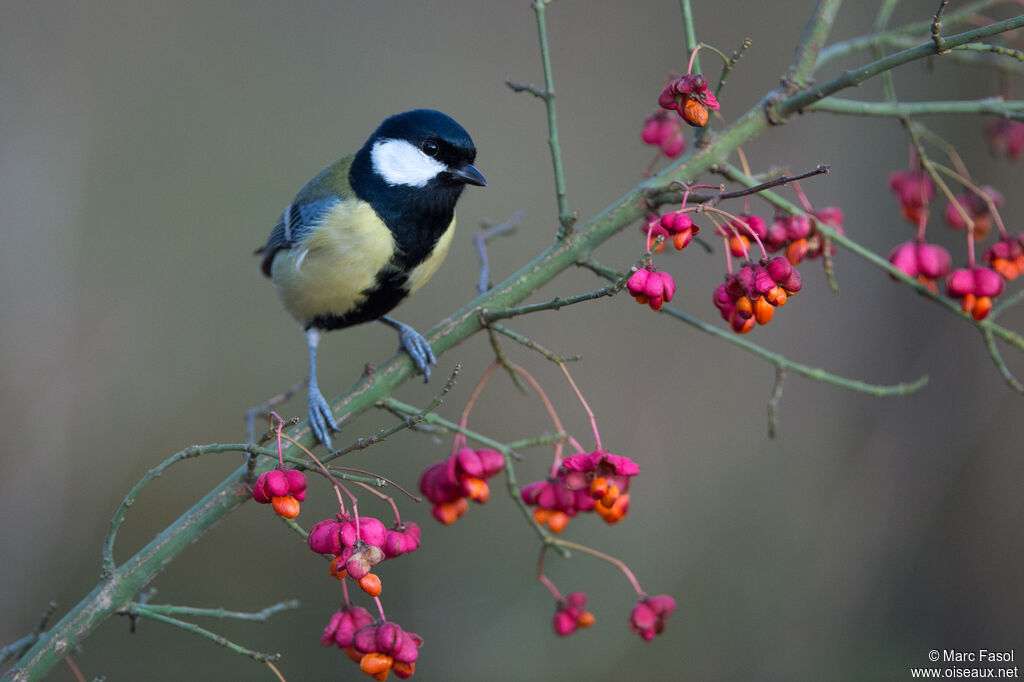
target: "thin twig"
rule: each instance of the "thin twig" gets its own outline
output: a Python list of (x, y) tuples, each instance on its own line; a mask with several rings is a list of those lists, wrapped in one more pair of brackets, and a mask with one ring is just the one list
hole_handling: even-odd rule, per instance
[(256, 418), (268, 416), (271, 411), (279, 405), (287, 401), (300, 390), (308, 384), (308, 377), (306, 377), (284, 391), (272, 397), (261, 405), (251, 407), (245, 411), (245, 417), (247, 442), (254, 443), (255, 427)]
[(150, 610), (149, 607), (133, 603), (126, 610), (126, 614), (147, 618), (175, 626), (206, 638), (234, 652), (248, 657), (259, 662), (279, 660), (281, 653), (266, 653), (252, 650), (237, 644), (220, 635), (194, 624), (184, 621)]
[(772, 394), (767, 404), (768, 422), (768, 437), (774, 439), (777, 433), (778, 415), (778, 407), (782, 397), (785, 374), (785, 368), (780, 365), (776, 365), (775, 377)]
[(434, 397), (423, 410), (415, 414), (411, 415), (401, 422), (390, 427), (384, 429), (369, 437), (359, 439), (348, 446), (323, 457), (324, 462), (330, 461), (351, 452), (364, 449), (384, 440), (394, 434), (406, 428), (411, 428), (420, 422), (425, 421), (425, 417), (443, 403), (445, 397), (455, 385), (457, 376), (461, 371), (461, 364), (456, 364), (444, 386)]
[(497, 225), (488, 226), (480, 230), (474, 237), (474, 241), (480, 262), (480, 271), (477, 288), (478, 293), (483, 294), (491, 287), (489, 262), (487, 250), (487, 243), (496, 237), (509, 234), (517, 229), (518, 225), (523, 221), (524, 211), (520, 209), (510, 218), (506, 221)]
[(559, 356), (532, 340), (496, 322), (489, 322), (488, 325), (494, 332), (502, 334), (526, 347), (539, 353), (552, 362), (559, 364), (571, 361), (577, 361), (581, 359), (580, 355), (568, 356)]

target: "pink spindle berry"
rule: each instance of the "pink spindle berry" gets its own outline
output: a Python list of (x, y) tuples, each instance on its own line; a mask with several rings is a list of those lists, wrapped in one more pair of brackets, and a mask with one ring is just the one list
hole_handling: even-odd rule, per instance
[(382, 653), (402, 662), (413, 662), (418, 658), (418, 648), (422, 645), (422, 639), (414, 633), (404, 631), (398, 624), (391, 621), (385, 621), (366, 626), (355, 633), (353, 640), (353, 648), (362, 653)]
[(708, 90), (708, 84), (706, 78), (700, 74), (688, 74), (668, 81), (659, 96), (658, 103), (663, 109), (677, 111), (680, 117), (692, 126), (701, 127), (706, 124), (708, 117), (708, 110), (718, 110), (720, 106), (715, 95)]
[(946, 278), (947, 293), (952, 297), (960, 300), (962, 310), (979, 321), (987, 317), (993, 305), (992, 300), (1003, 292), (1004, 282), (999, 273), (992, 269), (985, 267), (977, 267), (970, 269), (960, 269), (952, 271)]
[(921, 276), (931, 280), (936, 280), (948, 274), (951, 268), (951, 259), (949, 253), (942, 247), (936, 244), (920, 243), (915, 246), (918, 271)]
[(971, 270), (965, 268), (952, 271), (947, 278), (946, 282), (948, 294), (954, 298), (961, 298), (974, 293), (975, 282), (974, 281), (974, 276)]
[(643, 295), (646, 287), (647, 280), (651, 274), (651, 270), (644, 268), (636, 271), (627, 282), (627, 287), (631, 295), (638, 297)]
[(647, 597), (639, 601), (631, 611), (629, 624), (632, 631), (646, 641), (651, 641), (664, 630), (666, 620), (676, 608), (675, 600), (666, 594), (653, 597)]
[(289, 485), (287, 476), (283, 471), (275, 469), (267, 472), (259, 477), (263, 479), (263, 489), (268, 496), (273, 497), (281, 497), (287, 495), (289, 491)]
[(988, 140), (991, 152), (995, 156), (1005, 156), (1008, 160), (1018, 160), (1024, 150), (1024, 122), (1000, 118), (989, 123), (985, 129), (985, 136)]
[(788, 260), (784, 257), (775, 257), (767, 263), (766, 270), (771, 279), (776, 283), (780, 283), (786, 281), (789, 277), (794, 268)]
[(418, 525), (412, 522), (405, 521), (401, 526), (397, 525), (387, 531), (387, 536), (384, 544), (382, 547), (386, 558), (393, 558), (405, 553), (415, 551), (420, 545), (420, 529)]
[(590, 627), (594, 622), (594, 616), (586, 610), (586, 595), (582, 592), (574, 592), (567, 595), (558, 605), (553, 621), (553, 627), (557, 636), (566, 637), (580, 628)]
[(898, 245), (889, 253), (888, 260), (893, 266), (905, 274), (910, 277), (918, 277), (918, 271), (916, 247), (917, 246), (914, 242), (906, 242)]
[(960, 210), (972, 219), (976, 236), (983, 239), (991, 225), (991, 217), (986, 198), (997, 208), (1001, 206), (1003, 199), (1001, 193), (989, 186), (980, 187), (983, 197), (972, 191), (965, 191), (954, 196), (956, 202), (947, 204), (945, 210), (945, 219), (950, 228), (959, 230), (965, 228), (967, 224)]
[(641, 134), (642, 141), (649, 145), (660, 147), (663, 154), (669, 158), (674, 158), (680, 155), (685, 147), (685, 139), (679, 118), (671, 116), (666, 110), (659, 110), (645, 119)]
[(805, 238), (810, 234), (812, 226), (810, 219), (805, 215), (794, 215), (784, 219), (783, 224), (786, 234), (788, 240), (793, 241)]
[(333, 614), (321, 638), (321, 645), (326, 646), (334, 644), (343, 649), (352, 646), (353, 638), (356, 631), (371, 624), (374, 620), (371, 614), (364, 608), (351, 605), (347, 605)]
[(1008, 237), (997, 242), (987, 248), (984, 254), (984, 261), (1007, 281), (1012, 281), (1024, 272), (1024, 233), (1014, 238)]
[(919, 171), (896, 171), (891, 174), (889, 180), (890, 189), (896, 194), (899, 200), (903, 216), (910, 222), (916, 224), (924, 217), (925, 207), (934, 197), (934, 187), (929, 177), (924, 172)]
[(986, 267), (980, 267), (973, 270), (974, 280), (974, 294), (979, 297), (984, 296), (993, 298), (998, 296), (1004, 291), (1004, 280), (993, 270)]
[(619, 491), (623, 493), (628, 491), (632, 477), (639, 474), (639, 467), (634, 461), (627, 457), (609, 453), (605, 450), (597, 450), (593, 452), (575, 455), (565, 458), (561, 464), (566, 473), (566, 484), (569, 489), (578, 489), (587, 488), (596, 478), (604, 478), (611, 484), (616, 485)]
[(915, 278), (933, 290), (937, 290), (935, 281), (946, 276), (951, 270), (951, 261), (949, 253), (941, 246), (924, 242), (905, 242), (895, 247), (890, 253), (888, 259), (892, 265), (909, 276)]
[(339, 529), (339, 534), (342, 544), (347, 547), (354, 547), (359, 541), (379, 547), (383, 545), (387, 534), (386, 526), (378, 519), (366, 516), (360, 516), (357, 523), (354, 519), (343, 522)]

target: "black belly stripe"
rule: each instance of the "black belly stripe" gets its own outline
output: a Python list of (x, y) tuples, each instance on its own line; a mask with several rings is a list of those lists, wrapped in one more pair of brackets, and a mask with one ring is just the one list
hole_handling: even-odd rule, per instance
[(400, 303), (409, 294), (408, 277), (405, 271), (388, 267), (386, 274), (378, 273), (375, 285), (370, 289), (362, 291), (368, 297), (355, 309), (343, 315), (330, 313), (316, 316), (305, 328), (314, 327), (325, 331), (344, 328), (362, 323), (376, 320), (385, 315)]

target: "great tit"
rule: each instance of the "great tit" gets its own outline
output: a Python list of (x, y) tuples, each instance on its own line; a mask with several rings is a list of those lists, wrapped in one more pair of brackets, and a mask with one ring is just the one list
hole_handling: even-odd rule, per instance
[(435, 273), (449, 250), (455, 226), (455, 205), (465, 185), (487, 186), (484, 176), (472, 165), (476, 156), (475, 144), (463, 127), (447, 115), (434, 110), (420, 109), (398, 114), (384, 120), (359, 151), (328, 166), (305, 185), (282, 214), (264, 246), (259, 249), (262, 273), (271, 279), (285, 307), (304, 328), (309, 354), (308, 408), (311, 427), (317, 438), (330, 450), (330, 432), (339, 430), (330, 408), (319, 390), (316, 377), (316, 354), (321, 333), (379, 319), (398, 331), (400, 344), (427, 380), (436, 360), (427, 340), (411, 327), (386, 316), (406, 296), (418, 290)]

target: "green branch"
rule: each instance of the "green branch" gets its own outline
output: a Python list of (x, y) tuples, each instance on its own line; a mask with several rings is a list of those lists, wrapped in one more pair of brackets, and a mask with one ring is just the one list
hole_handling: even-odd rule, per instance
[(549, 134), (548, 140), (552, 161), (559, 220), (558, 239), (563, 238), (575, 221), (568, 203), (558, 130), (555, 97), (555, 93), (545, 15), (546, 5), (545, 0), (534, 0), (533, 7), (536, 18), (541, 57), (545, 83), (545, 87), (543, 99), (546, 105)]
[[(816, 68), (820, 68), (829, 61), (848, 54), (881, 46), (909, 47), (920, 43), (920, 39), (914, 35), (930, 31), (933, 19), (929, 18), (883, 32), (877, 32), (835, 43), (821, 50)], [(999, 0), (982, 0), (963, 7), (957, 11), (945, 15), (944, 25), (948, 27), (960, 23), (964, 23), (986, 8), (999, 3)]]
[[(774, 121), (781, 120), (840, 90), (855, 86), (873, 77), (902, 65), (936, 54), (936, 46), (931, 40), (916, 47), (893, 54), (858, 68), (845, 71), (836, 78), (772, 104), (769, 113)], [(1024, 26), (1024, 14), (973, 30), (945, 38), (945, 46), (949, 49)]]
[(997, 96), (980, 100), (911, 102), (866, 102), (830, 97), (807, 106), (804, 111), (813, 111), (862, 116), (907, 117), (948, 114), (977, 115), (988, 114), (1002, 116), (1016, 120), (1024, 120), (1024, 100), (1005, 101)]
[(787, 90), (792, 92), (806, 88), (813, 80), (813, 76), (820, 52), (824, 48), (842, 0), (819, 0), (819, 1), (799, 43), (792, 63), (783, 80)]

